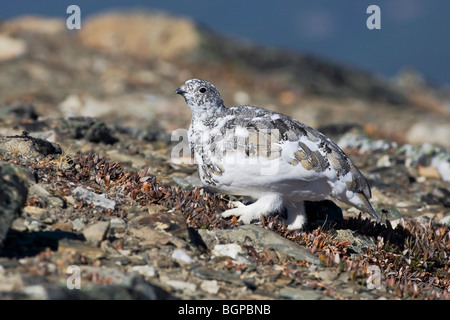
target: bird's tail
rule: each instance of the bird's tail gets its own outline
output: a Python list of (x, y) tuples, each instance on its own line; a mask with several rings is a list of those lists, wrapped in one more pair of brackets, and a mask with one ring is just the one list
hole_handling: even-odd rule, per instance
[[(364, 194), (361, 193), (357, 195), (360, 200), (361, 200), (362, 204), (363, 205), (355, 206), (359, 209), (364, 212), (369, 214), (375, 219), (379, 222), (381, 222), (381, 220), (378, 214), (370, 202)], [(356, 204), (351, 204), (354, 205)]]
[(373, 207), (364, 193), (360, 192), (362, 193), (355, 193), (353, 197), (350, 199), (344, 198), (346, 199), (336, 197), (336, 200), (337, 199), (354, 207), (362, 211), (362, 212), (370, 214), (373, 218), (377, 220), (377, 222), (381, 222), (381, 220), (377, 212)]

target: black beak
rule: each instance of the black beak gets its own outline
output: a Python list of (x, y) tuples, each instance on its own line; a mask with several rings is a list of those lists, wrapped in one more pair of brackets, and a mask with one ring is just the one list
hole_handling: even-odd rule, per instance
[(177, 94), (183, 95), (187, 92), (185, 91), (180, 87), (181, 88), (179, 88), (174, 92)]

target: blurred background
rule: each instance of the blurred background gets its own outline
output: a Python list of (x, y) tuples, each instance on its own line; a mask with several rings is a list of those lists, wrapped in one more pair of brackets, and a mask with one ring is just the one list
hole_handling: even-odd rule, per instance
[[(66, 18), (66, 9), (71, 3), (80, 6), (83, 19), (106, 10), (114, 9), (146, 8), (163, 10), (170, 13), (191, 18), (221, 33), (262, 44), (321, 55), (337, 61), (354, 65), (385, 76), (394, 76), (406, 67), (413, 68), (437, 85), (450, 84), (450, 21), (449, 17), (450, 2), (439, 0), (386, 0), (336, 1), (332, 0), (279, 2), (260, 0), (249, 0), (244, 2), (236, 0), (222, 1), (194, 0), (189, 2), (178, 0), (161, 1), (151, 0), (137, 0), (123, 1), (119, 0), (99, 1), (77, 0), (79, 1), (20, 0), (18, 1), (3, 1), (0, 5), (0, 18), (7, 19), (23, 15), (39, 15)], [(367, 30), (366, 21), (369, 16), (366, 12), (367, 7), (372, 4), (378, 5), (381, 9), (381, 30)]]
[[(130, 127), (151, 128), (167, 132), (189, 126), (190, 112), (182, 100), (173, 94), (174, 90), (189, 78), (201, 78), (209, 80), (219, 88), (227, 106), (239, 104), (254, 104), (282, 112), (310, 125), (327, 131), (331, 135), (355, 126), (374, 138), (414, 144), (430, 143), (450, 147), (450, 23), (450, 2), (438, 0), (340, 1), (329, 0), (313, 1), (216, 1), (198, 0), (188, 1), (86, 1), (17, 0), (0, 2), (0, 98), (4, 106), (32, 105), (38, 117), (84, 116), (100, 118), (108, 124), (119, 124)], [(381, 8), (381, 30), (369, 30), (365, 24), (369, 16), (366, 9), (373, 3)], [(77, 4), (81, 10), (81, 30), (67, 30), (68, 5)]]

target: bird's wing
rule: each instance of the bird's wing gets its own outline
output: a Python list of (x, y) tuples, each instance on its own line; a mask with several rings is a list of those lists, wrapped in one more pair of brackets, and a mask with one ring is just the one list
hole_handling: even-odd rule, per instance
[[(239, 127), (258, 132), (258, 140), (253, 143), (256, 150), (264, 150), (264, 146), (268, 146), (267, 150), (272, 157), (279, 156), (282, 151), (278, 146), (292, 146), (289, 148), (281, 148), (290, 154), (286, 155), (290, 160), (292, 165), (302, 165), (305, 169), (314, 171), (317, 179), (325, 177), (326, 171), (330, 169), (335, 170), (338, 180), (350, 173), (352, 178), (347, 184), (347, 190), (364, 195), (367, 199), (371, 198), (371, 190), (366, 180), (362, 174), (354, 164), (346, 155), (339, 146), (321, 133), (313, 128), (285, 115), (261, 108), (250, 106), (231, 107), (228, 112), (235, 116), (228, 127)], [(250, 148), (252, 145), (252, 141), (250, 141)]]

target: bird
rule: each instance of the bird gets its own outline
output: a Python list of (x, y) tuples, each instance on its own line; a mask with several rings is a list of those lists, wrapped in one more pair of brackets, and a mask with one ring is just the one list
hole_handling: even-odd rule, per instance
[(304, 228), (307, 222), (304, 201), (317, 201), (332, 198), (352, 206), (380, 221), (379, 216), (369, 201), (371, 197), (371, 190), (367, 181), (363, 175), (339, 146), (317, 130), (287, 115), (256, 106), (248, 105), (226, 107), (217, 88), (207, 80), (189, 79), (174, 92), (183, 97), (192, 114), (188, 135), (189, 146), (198, 167), (198, 171), (201, 182), (213, 192), (244, 197), (253, 201), (247, 205), (234, 201), (234, 207), (221, 213), (221, 218), (238, 217), (243, 225), (277, 213), (286, 213), (286, 225), (288, 230), (296, 230)]

